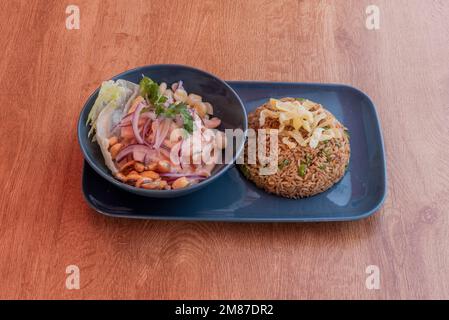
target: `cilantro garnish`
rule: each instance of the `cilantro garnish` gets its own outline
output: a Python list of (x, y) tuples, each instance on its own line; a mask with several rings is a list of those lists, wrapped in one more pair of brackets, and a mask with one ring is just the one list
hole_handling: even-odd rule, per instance
[(162, 115), (168, 118), (174, 118), (178, 113), (181, 117), (183, 121), (183, 125), (185, 130), (191, 134), (193, 133), (193, 118), (189, 111), (187, 106), (186, 104), (181, 102), (182, 103), (172, 104), (167, 107), (162, 106), (156, 108), (156, 115), (158, 116)]
[(140, 82), (139, 84), (141, 97), (144, 97), (148, 104), (150, 104), (157, 108), (167, 101), (167, 97), (166, 97), (159, 92), (159, 85), (151, 79), (148, 77), (144, 76)]
[(155, 112), (157, 116), (164, 116), (168, 118), (173, 118), (179, 114), (183, 121), (183, 125), (185, 130), (191, 134), (193, 133), (193, 118), (188, 109), (187, 105), (184, 103), (171, 104), (167, 107), (164, 106), (164, 104), (167, 100), (167, 98), (159, 92), (159, 85), (148, 77), (144, 76), (140, 82), (140, 93), (150, 105), (154, 106)]

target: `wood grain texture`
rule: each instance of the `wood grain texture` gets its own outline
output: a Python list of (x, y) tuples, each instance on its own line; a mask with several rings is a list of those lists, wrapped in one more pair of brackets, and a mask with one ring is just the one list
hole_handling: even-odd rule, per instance
[[(394, 299), (419, 298), (449, 298), (449, 131), (449, 2), (416, 0), (334, 1), (210, 1), (119, 1), (77, 0), (81, 12), (81, 30), (68, 31), (65, 27), (65, 8), (71, 1), (8, 1), (3, 2), (0, 12), (0, 114), (1, 118), (0, 205), (0, 298), (201, 298), (263, 298), (286, 299), (339, 298)], [(348, 83), (370, 94), (377, 106), (386, 145), (389, 184), (387, 201), (380, 212), (368, 219), (351, 223), (300, 224), (243, 224), (120, 220), (103, 217), (90, 209), (83, 199), (81, 188), (82, 156), (76, 138), (76, 123), (82, 104), (101, 81), (129, 68), (153, 63), (179, 63), (200, 67), (228, 80), (264, 80)], [(365, 7), (370, 4), (379, 5), (381, 15), (381, 30), (370, 31), (365, 28)], [(68, 291), (65, 287), (65, 267), (71, 264), (79, 265), (81, 272), (81, 289)], [(365, 268), (373, 263), (381, 269), (381, 290), (365, 289)]]

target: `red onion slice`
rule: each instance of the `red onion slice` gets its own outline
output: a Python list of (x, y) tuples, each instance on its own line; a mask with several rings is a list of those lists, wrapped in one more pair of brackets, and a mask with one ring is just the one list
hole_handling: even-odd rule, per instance
[(134, 134), (134, 135), (136, 139), (139, 144), (144, 144), (144, 141), (139, 132), (138, 123), (140, 115), (140, 113), (142, 110), (146, 105), (143, 103), (139, 103), (135, 110), (131, 121)]
[(165, 119), (158, 123), (160, 123), (160, 125), (156, 134), (156, 139), (154, 144), (154, 148), (158, 150), (160, 146), (166, 137), (170, 128), (171, 122), (171, 120), (169, 119)]
[(156, 115), (153, 111), (147, 111), (149, 112), (145, 112), (140, 115), (143, 118), (147, 118), (153, 120), (155, 120), (157, 116)]
[(180, 159), (180, 155), (181, 149), (182, 141), (181, 141), (177, 143), (169, 150), (169, 158), (172, 163), (176, 165), (180, 165), (181, 169), (183, 169), (182, 166)]
[[(132, 124), (127, 120), (125, 120), (132, 116), (132, 114), (129, 114), (124, 117), (116, 124), (112, 127), (111, 132), (112, 132), (119, 127), (121, 127), (126, 126)], [(127, 124), (124, 123), (127, 122)]]
[(159, 149), (160, 153), (168, 159), (171, 160), (170, 154), (170, 150), (167, 148), (163, 146), (162, 145)]
[[(134, 112), (133, 112), (122, 118), (122, 119), (118, 125), (121, 127), (130, 126), (132, 123), (132, 117), (134, 116)], [(154, 112), (145, 112), (140, 115), (140, 118), (145, 118), (153, 120), (157, 119), (156, 118), (156, 114), (155, 116)]]
[(132, 154), (134, 160), (141, 162), (143, 162), (147, 161), (147, 163), (152, 160), (157, 160), (158, 158), (158, 152), (155, 150), (145, 145), (134, 144), (126, 147), (118, 153), (117, 158), (116, 156), (116, 161), (119, 162), (129, 155)]
[(152, 145), (155, 145), (159, 140), (160, 133), (161, 121), (160, 119), (156, 119), (153, 124), (152, 126), (153, 132), (153, 136), (154, 136), (153, 140), (154, 144)]
[(144, 125), (143, 127), (142, 134), (143, 139), (145, 140), (146, 137), (151, 127), (152, 120), (150, 119), (148, 119)]

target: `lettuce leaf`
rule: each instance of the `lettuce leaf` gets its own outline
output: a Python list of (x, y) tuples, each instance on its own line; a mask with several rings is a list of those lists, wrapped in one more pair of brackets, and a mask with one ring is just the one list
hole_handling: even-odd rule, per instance
[(122, 87), (115, 82), (111, 80), (102, 83), (98, 96), (88, 116), (86, 124), (90, 124), (91, 128), (88, 135), (90, 137), (96, 129), (96, 121), (100, 113), (108, 104), (112, 103), (116, 103), (121, 96), (125, 94), (126, 88)]

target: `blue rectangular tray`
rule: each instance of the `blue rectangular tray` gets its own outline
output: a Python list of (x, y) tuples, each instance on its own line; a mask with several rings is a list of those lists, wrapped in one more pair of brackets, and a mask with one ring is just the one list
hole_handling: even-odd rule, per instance
[(99, 176), (86, 162), (84, 166), (82, 187), (85, 198), (93, 209), (108, 216), (131, 218), (175, 220), (193, 220), (259, 222), (305, 222), (328, 221), (346, 221), (364, 218), (376, 212), (383, 203), (386, 193), (386, 169), (383, 142), (379, 123), (375, 108), (369, 97), (357, 89), (346, 85), (328, 84), (228, 81), (241, 98), (247, 110), (252, 111), (270, 98), (293, 97), (303, 97), (322, 104), (329, 110), (349, 129), (351, 146), (351, 159), (347, 173), (341, 181), (324, 193), (308, 198), (295, 200), (283, 198), (265, 193), (243, 177), (236, 167), (232, 168), (216, 181), (205, 188), (186, 196), (172, 199), (145, 198), (125, 191), (114, 186)]

